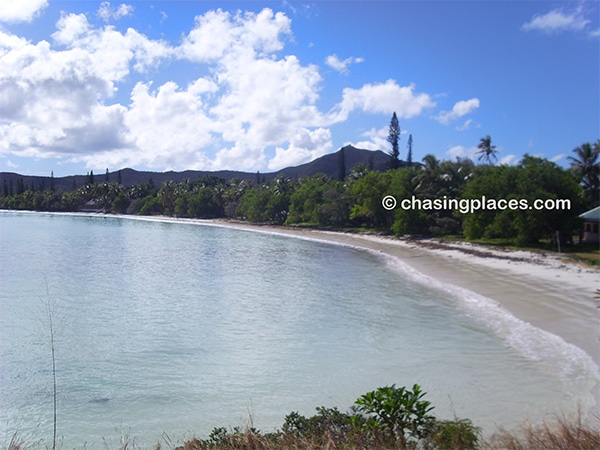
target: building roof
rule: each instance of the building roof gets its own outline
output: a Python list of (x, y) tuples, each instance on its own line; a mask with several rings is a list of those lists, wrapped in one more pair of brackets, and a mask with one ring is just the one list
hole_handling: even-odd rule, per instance
[(600, 206), (597, 207), (592, 209), (586, 212), (579, 215), (578, 217), (588, 222), (600, 222)]

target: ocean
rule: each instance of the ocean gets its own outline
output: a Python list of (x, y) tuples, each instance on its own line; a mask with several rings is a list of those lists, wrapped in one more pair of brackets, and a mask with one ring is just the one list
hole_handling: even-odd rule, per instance
[(214, 427), (251, 427), (273, 432), (293, 410), (311, 416), (319, 405), (347, 410), (360, 395), (384, 385), (421, 385), (439, 418), (467, 417), (489, 434), (501, 425), (508, 428), (552, 414), (570, 414), (591, 409), (594, 399), (591, 390), (598, 381), (598, 369), (585, 352), (553, 335), (522, 322), (490, 300), (426, 277), (396, 259), (357, 248), (206, 224), (132, 220), (118, 217), (9, 212), (0, 212), (0, 446), (5, 446), (15, 434), (29, 442), (51, 445), (53, 389), (48, 306), (52, 311), (56, 361), (58, 437), (63, 448), (90, 446), (118, 447), (124, 436), (142, 446), (175, 445), (194, 436), (206, 437)]

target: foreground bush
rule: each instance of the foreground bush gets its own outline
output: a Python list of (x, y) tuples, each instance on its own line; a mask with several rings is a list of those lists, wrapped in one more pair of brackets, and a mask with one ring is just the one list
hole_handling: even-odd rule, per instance
[(228, 449), (299, 449), (417, 449), (477, 449), (480, 430), (468, 420), (440, 421), (429, 413), (434, 409), (429, 402), (422, 399), (426, 395), (417, 384), (410, 391), (404, 387), (398, 388), (394, 384), (365, 394), (355, 401), (355, 405), (347, 414), (335, 408), (317, 408), (317, 414), (307, 418), (294, 411), (286, 417), (281, 430), (274, 433), (262, 434), (253, 429), (242, 431), (236, 428), (229, 432), (224, 428), (215, 428), (207, 440), (196, 439), (187, 442), (181, 450)]

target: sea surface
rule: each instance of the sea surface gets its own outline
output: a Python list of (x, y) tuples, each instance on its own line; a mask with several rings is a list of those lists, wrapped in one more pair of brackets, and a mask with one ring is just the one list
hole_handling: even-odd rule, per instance
[(360, 395), (381, 386), (420, 384), (435, 408), (433, 413), (441, 418), (468, 417), (488, 434), (501, 426), (514, 427), (526, 419), (534, 421), (552, 413), (567, 414), (589, 410), (595, 401), (590, 391), (598, 380), (597, 367), (582, 350), (518, 320), (488, 300), (434, 281), (409, 269), (400, 261), (355, 248), (209, 225), (124, 219), (116, 217), (0, 212), (0, 447), (5, 448), (15, 433), (29, 443), (51, 446), (53, 411), (52, 357), (48, 308), (52, 311), (57, 383), (57, 429), (62, 448), (117, 448), (124, 438), (146, 447), (175, 445), (192, 436), (206, 437), (214, 427), (252, 426), (267, 432), (280, 427), (286, 414), (295, 411), (311, 416), (319, 405), (347, 410)]

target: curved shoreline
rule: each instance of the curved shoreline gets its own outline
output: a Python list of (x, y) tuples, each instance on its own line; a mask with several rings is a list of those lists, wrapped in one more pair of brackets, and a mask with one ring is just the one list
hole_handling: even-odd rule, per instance
[[(523, 251), (509, 251), (489, 250), (483, 247), (469, 244), (439, 244), (432, 240), (420, 241), (406, 241), (387, 237), (299, 228), (269, 226), (219, 220), (182, 219), (162, 216), (141, 216), (84, 214), (74, 213), (69, 215), (112, 218), (222, 227), (309, 240), (364, 249), (398, 261), (430, 279), (459, 290), (464, 290), (492, 300), (526, 326), (538, 328), (588, 354), (597, 381), (600, 362), (598, 300), (594, 298), (600, 279), (600, 270), (582, 268), (574, 264), (564, 264), (557, 257)], [(596, 382), (592, 392), (596, 403), (589, 412), (588, 417), (600, 418), (600, 383)]]
[(304, 239), (365, 249), (397, 258), (415, 270), (439, 281), (468, 290), (496, 301), (513, 315), (527, 323), (556, 335), (585, 351), (600, 368), (600, 300), (594, 298), (600, 286), (600, 270), (581, 267), (575, 264), (565, 264), (556, 257), (528, 251), (507, 250), (491, 250), (477, 244), (439, 244), (431, 239), (420, 241), (408, 241), (386, 236), (256, 224), (215, 219), (188, 219), (160, 216), (103, 215), (89, 213), (46, 213), (41, 214), (52, 214), (112, 218), (223, 227)]

